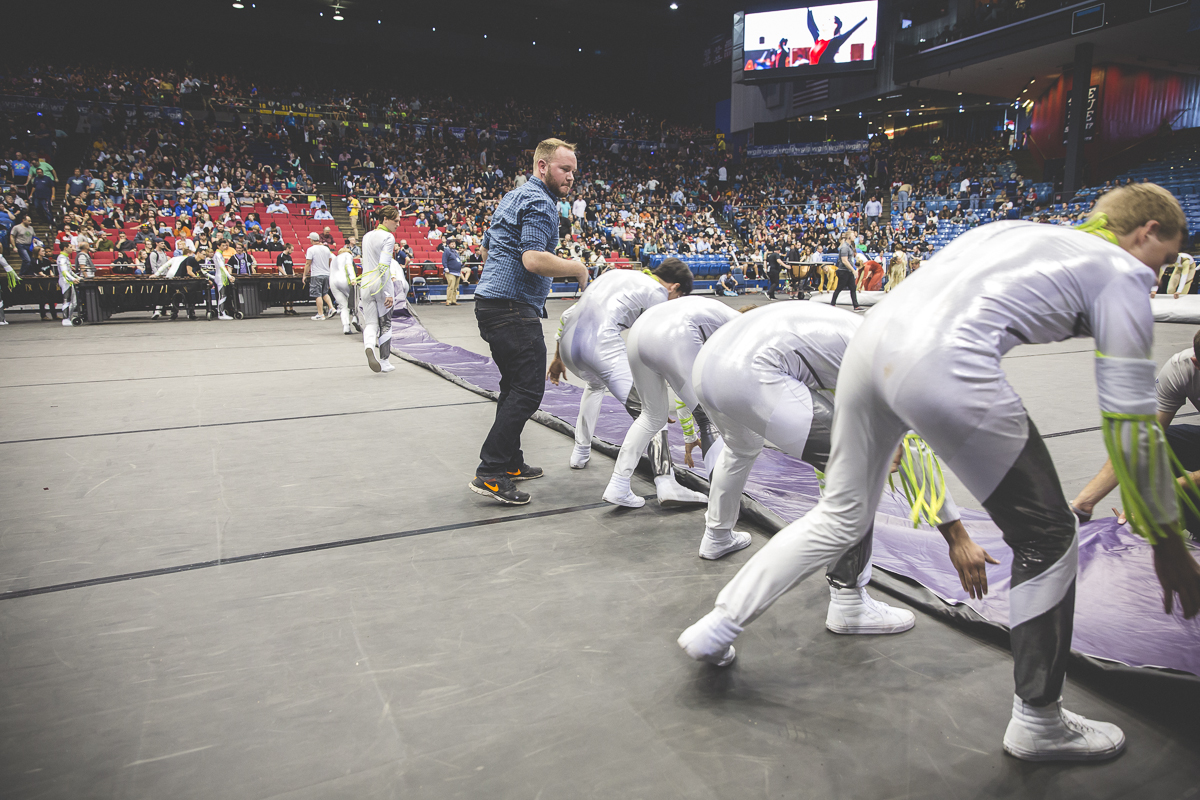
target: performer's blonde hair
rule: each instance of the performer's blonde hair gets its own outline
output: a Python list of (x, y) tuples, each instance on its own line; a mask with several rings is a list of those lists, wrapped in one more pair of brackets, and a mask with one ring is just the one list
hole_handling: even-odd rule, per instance
[(538, 161), (543, 160), (549, 163), (553, 158), (559, 148), (565, 148), (575, 153), (576, 145), (557, 138), (549, 138), (540, 142), (537, 146), (534, 152), (533, 161), (535, 168)]
[(1179, 202), (1169, 191), (1154, 183), (1137, 183), (1114, 188), (1100, 197), (1087, 217), (1091, 220), (1104, 213), (1107, 217), (1106, 229), (1119, 236), (1126, 235), (1150, 221), (1157, 221), (1160, 227), (1158, 236), (1162, 240), (1173, 240), (1186, 230), (1186, 220)]

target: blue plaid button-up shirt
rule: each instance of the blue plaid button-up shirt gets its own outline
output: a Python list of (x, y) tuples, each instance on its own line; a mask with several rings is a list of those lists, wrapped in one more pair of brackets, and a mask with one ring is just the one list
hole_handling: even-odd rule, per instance
[(475, 293), (476, 297), (517, 300), (541, 309), (549, 293), (552, 279), (529, 272), (522, 263), (522, 254), (533, 250), (553, 253), (557, 246), (559, 229), (557, 201), (539, 178), (531, 177), (524, 185), (506, 194), (494, 213), (483, 244), (488, 250), (487, 262)]

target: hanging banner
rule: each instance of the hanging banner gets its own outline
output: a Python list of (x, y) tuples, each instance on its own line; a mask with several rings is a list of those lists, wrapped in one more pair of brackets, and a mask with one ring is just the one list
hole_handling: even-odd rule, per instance
[(461, 141), (465, 139), (466, 128), (462, 127), (451, 127), (450, 131), (453, 136)]
[(869, 150), (869, 142), (865, 140), (849, 140), (847, 141), (801, 143), (774, 145), (751, 145), (747, 147), (747, 155), (752, 158), (765, 157), (822, 155), (865, 152)]
[[(1091, 85), (1088, 90), (1085, 106), (1084, 142), (1093, 142), (1095, 127), (1098, 121), (1098, 104), (1100, 89), (1099, 85)], [(1063, 144), (1067, 145), (1072, 104), (1071, 91), (1066, 91), (1065, 96), (1065, 116), (1064, 121)]]

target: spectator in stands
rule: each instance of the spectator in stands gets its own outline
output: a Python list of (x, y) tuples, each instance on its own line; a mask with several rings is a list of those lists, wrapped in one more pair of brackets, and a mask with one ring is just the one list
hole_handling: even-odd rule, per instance
[(48, 176), (43, 169), (38, 168), (34, 176), (29, 179), (29, 185), (31, 190), (34, 207), (48, 224), (55, 225), (55, 216), (53, 210), (53, 205), (56, 195), (56, 188), (53, 179)]
[(902, 213), (907, 210), (910, 196), (912, 192), (912, 185), (907, 182), (903, 182), (900, 186), (897, 192), (897, 210)]
[(317, 194), (315, 199), (310, 202), (309, 207), (311, 211), (315, 212), (322, 209), (327, 209), (327, 206), (323, 198), (323, 195)]
[(349, 198), (348, 205), (348, 213), (353, 235), (356, 237), (360, 234), (358, 226), (362, 204), (357, 196), (353, 195)]
[(332, 248), (334, 244), (334, 238), (330, 226), (325, 226), (319, 236), (320, 241), (328, 247)]
[(290, 211), (280, 198), (276, 197), (273, 201), (266, 209), (266, 213), (271, 214), (290, 214)]
[(324, 221), (334, 219), (332, 215), (327, 208), (320, 208), (315, 211), (312, 219)]
[(35, 233), (30, 216), (26, 214), (21, 217), (21, 223), (13, 227), (9, 236), (10, 243), (17, 253), (21, 260), (20, 275), (26, 275), (33, 274), (31, 249), (33, 244)]
[(871, 196), (865, 205), (864, 209), (864, 213), (868, 227), (877, 225), (882, 214), (882, 204), (875, 196)]
[(442, 246), (442, 263), (443, 271), (447, 284), (447, 294), (445, 304), (449, 306), (458, 304), (458, 289), (461, 279), (463, 264), (457, 249), (457, 240), (450, 239)]
[(167, 245), (165, 240), (158, 240), (154, 245), (154, 249), (150, 251), (146, 258), (146, 273), (152, 275), (157, 274), (159, 270), (170, 260), (171, 256), (167, 249)]
[(238, 241), (235, 245), (235, 251), (232, 257), (228, 259), (227, 264), (228, 271), (234, 276), (243, 275), (251, 275), (256, 274), (256, 263), (252, 255), (246, 249), (245, 245)]

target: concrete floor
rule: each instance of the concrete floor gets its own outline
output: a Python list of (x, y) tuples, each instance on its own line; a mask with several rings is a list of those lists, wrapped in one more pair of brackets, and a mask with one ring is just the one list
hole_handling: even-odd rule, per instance
[[(673, 643), (679, 631), (709, 608), (717, 591), (759, 545), (715, 564), (696, 558), (701, 511), (618, 510), (599, 502), (612, 462), (597, 454), (585, 472), (566, 470), (569, 440), (535, 424), (525, 430), (526, 457), (548, 470), (525, 509), (504, 509), (466, 491), (493, 404), (405, 362), (387, 377), (367, 371), (358, 338), (342, 337), (336, 325), (272, 314), (238, 323), (121, 321), (69, 330), (13, 312), (0, 334), (0, 499), (0, 744), (0, 797), (741, 798), (1190, 797), (1200, 789), (1195, 696), (1085, 676), (1064, 690), (1071, 709), (1124, 726), (1129, 751), (1112, 763), (1082, 767), (1024, 764), (999, 750), (1011, 698), (1011, 659), (1007, 651), (920, 614), (915, 630), (897, 637), (837, 637), (822, 628), (827, 595), (820, 580), (800, 585), (742, 635), (738, 664), (724, 671), (691, 662)], [(1098, 426), (1089, 341), (1013, 351), (1005, 366), (1044, 434)], [(1049, 440), (1070, 496), (1104, 460), (1099, 434), (1092, 431)], [(470, 305), (418, 309), (431, 332), (445, 341), (481, 351)], [(1156, 355), (1160, 362), (1191, 342), (1190, 327), (1158, 325)]]

